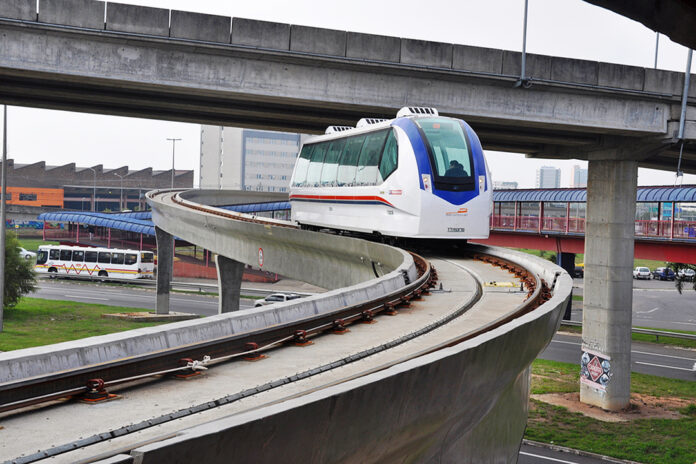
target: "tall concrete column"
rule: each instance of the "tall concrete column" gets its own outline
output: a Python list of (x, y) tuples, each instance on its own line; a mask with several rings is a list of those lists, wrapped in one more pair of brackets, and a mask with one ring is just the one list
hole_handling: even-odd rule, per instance
[(618, 410), (628, 406), (630, 398), (630, 362), (632, 307), (632, 271), (634, 256), (635, 213), (637, 180), (637, 162), (621, 160), (589, 160), (585, 240), (585, 259), (584, 296), (580, 397), (582, 402), (595, 405), (607, 410)]
[(229, 258), (220, 255), (216, 255), (216, 264), (218, 277), (219, 297), (219, 314), (235, 311), (239, 310), (239, 302), (241, 289), (241, 285), (244, 268), (244, 263), (239, 262)]
[[(556, 259), (556, 264), (561, 267), (570, 274), (571, 278), (574, 277), (575, 271), (575, 253), (570, 253), (558, 252)], [(566, 320), (571, 320), (572, 301), (572, 297), (568, 302), (566, 309), (565, 308), (563, 319)]]
[(157, 227), (155, 227), (157, 247), (157, 289), (156, 314), (168, 314), (170, 303), (170, 287), (172, 279), (173, 270), (174, 244), (172, 235)]

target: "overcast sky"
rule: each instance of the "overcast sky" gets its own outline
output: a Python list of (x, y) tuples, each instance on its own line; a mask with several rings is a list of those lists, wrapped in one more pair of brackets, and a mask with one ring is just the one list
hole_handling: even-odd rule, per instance
[[(352, 31), (521, 51), (524, 0), (441, 0), (437, 2), (406, 0), (356, 0), (335, 3), (305, 0), (260, 0), (250, 1), (206, 0), (123, 0), (119, 2)], [(171, 169), (171, 144), (166, 138), (183, 138), (176, 146), (176, 169), (196, 169), (196, 183), (198, 177), (200, 125), (14, 107), (9, 107), (9, 156), (17, 163), (29, 163), (44, 160), (49, 164), (77, 163), (81, 167), (102, 163), (106, 169), (127, 165), (133, 170), (151, 166), (155, 169)], [(649, 67), (654, 65), (655, 33), (638, 23), (580, 0), (529, 0), (527, 52)], [(495, 180), (518, 181), (521, 189), (534, 187), (536, 168), (545, 165), (562, 167), (561, 187), (570, 186), (572, 165), (585, 162), (529, 159), (519, 154), (486, 152)], [(661, 35), (657, 68), (685, 72), (686, 49)], [(639, 185), (670, 185), (674, 183), (674, 172), (639, 170)], [(696, 183), (696, 176), (686, 175), (683, 183)]]

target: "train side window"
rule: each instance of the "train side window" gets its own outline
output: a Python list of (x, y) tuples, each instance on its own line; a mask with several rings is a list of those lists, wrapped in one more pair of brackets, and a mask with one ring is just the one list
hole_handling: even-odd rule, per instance
[(124, 262), (124, 253), (117, 252), (113, 252), (111, 258), (111, 264), (123, 264)]
[(293, 176), (292, 186), (301, 186), (305, 184), (308, 169), (314, 145), (305, 145), (302, 149), (300, 155), (297, 160)]
[(315, 186), (319, 184), (324, 159), (328, 145), (328, 142), (324, 142), (316, 144), (312, 154), (307, 173), (306, 180), (306, 184), (311, 187)]
[(387, 131), (380, 131), (374, 133), (368, 134), (362, 148), (357, 167), (355, 185), (376, 185), (378, 178), (378, 167)]
[(332, 142), (328, 149), (325, 157), (321, 175), (321, 185), (332, 185), (336, 184), (339, 162), (340, 158), (344, 148), (346, 141), (345, 139), (340, 139)]
[(86, 251), (85, 254), (85, 262), (90, 262), (92, 263), (97, 262), (97, 252), (95, 251)]
[(71, 261), (72, 250), (60, 250), (60, 260), (63, 261)]
[(72, 261), (75, 262), (83, 262), (84, 260), (84, 251), (82, 250), (74, 250), (72, 254)]
[(398, 151), (397, 140), (394, 131), (390, 131), (386, 141), (380, 163), (379, 170), (381, 181), (385, 180), (396, 170), (398, 163)]
[(356, 171), (361, 149), (366, 137), (364, 135), (360, 135), (348, 139), (342, 154), (338, 170), (337, 181), (338, 185), (352, 185), (355, 181)]
[(109, 252), (98, 252), (98, 262), (104, 264), (110, 264), (111, 260), (111, 253)]
[(52, 260), (59, 260), (60, 258), (60, 250), (58, 249), (50, 249), (49, 255), (49, 259)]

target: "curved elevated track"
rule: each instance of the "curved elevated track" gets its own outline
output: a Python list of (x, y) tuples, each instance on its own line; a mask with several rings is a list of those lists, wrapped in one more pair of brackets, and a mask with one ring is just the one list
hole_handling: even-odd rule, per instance
[[(164, 230), (235, 260), (255, 264), (258, 248), (264, 248), (267, 269), (335, 290), (304, 299), (187, 322), (0, 355), (1, 408), (14, 411), (0, 415), (6, 438), (0, 446), (0, 456), (15, 462), (32, 462), (55, 455), (53, 462), (192, 462), (276, 461), (307, 462), (482, 461), (515, 462), (525, 423), (529, 384), (528, 365), (553, 337), (572, 286), (571, 278), (554, 265), (527, 255), (485, 247), (473, 247), (421, 258), (391, 247), (352, 238), (299, 230), (287, 222), (258, 219), (214, 207), (236, 200), (221, 193), (164, 191), (148, 193), (155, 223)], [(123, 400), (89, 405), (64, 401), (26, 408), (27, 402), (86, 392), (85, 379), (98, 377)], [(202, 367), (211, 368), (187, 382), (172, 380), (164, 374), (190, 374)], [(510, 281), (514, 287), (488, 286), (490, 281)], [(269, 358), (248, 364), (240, 359), (255, 359), (261, 352)], [(524, 279), (526, 292), (517, 291)]]

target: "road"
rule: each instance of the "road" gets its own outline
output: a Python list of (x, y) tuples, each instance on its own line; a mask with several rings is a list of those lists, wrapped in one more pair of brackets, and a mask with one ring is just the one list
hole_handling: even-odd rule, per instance
[[(696, 381), (696, 372), (693, 371), (693, 367), (696, 362), (696, 351), (669, 347), (657, 344), (638, 342), (633, 342), (631, 354), (632, 371), (642, 373), (677, 379)], [(538, 358), (576, 364), (579, 364), (581, 353), (581, 339), (579, 335), (556, 334), (545, 351)]]
[[(669, 330), (685, 330), (696, 331), (696, 293), (691, 282), (685, 282), (682, 295), (677, 292), (674, 282), (668, 281), (646, 280), (633, 280), (633, 326), (655, 328)], [(574, 279), (574, 295), (583, 295), (583, 279)], [(581, 311), (573, 311), (573, 320), (582, 320)]]
[[(38, 283), (38, 290), (29, 296), (40, 298), (59, 300), (65, 300), (136, 308), (155, 309), (156, 293), (154, 289), (114, 286), (105, 284), (88, 282), (80, 283), (63, 280), (50, 281), (41, 279)], [(217, 314), (218, 308), (218, 300), (216, 296), (175, 293), (170, 293), (170, 310), (174, 312), (192, 313), (205, 316)], [(241, 309), (253, 307), (251, 300), (242, 299), (240, 304)]]

